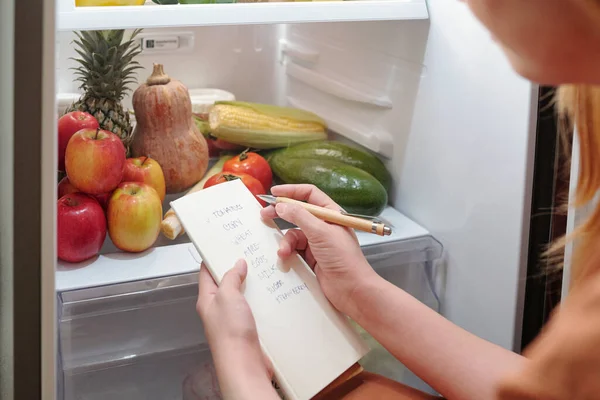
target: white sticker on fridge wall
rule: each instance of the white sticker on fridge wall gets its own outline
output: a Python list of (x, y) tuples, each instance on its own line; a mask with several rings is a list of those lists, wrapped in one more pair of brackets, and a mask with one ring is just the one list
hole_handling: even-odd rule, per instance
[(260, 215), (261, 206), (240, 180), (234, 180), (183, 197), (170, 203), (216, 282), (220, 282), (225, 274), (239, 259), (244, 258), (248, 265), (248, 273), (243, 291), (255, 318), (262, 347), (274, 366), (276, 377), (288, 400), (308, 400), (354, 364), (368, 352), (368, 347), (348, 322), (329, 302), (321, 290), (315, 276), (303, 259), (297, 255), (284, 261), (277, 256), (280, 241), (283, 235), (273, 221), (264, 221)]

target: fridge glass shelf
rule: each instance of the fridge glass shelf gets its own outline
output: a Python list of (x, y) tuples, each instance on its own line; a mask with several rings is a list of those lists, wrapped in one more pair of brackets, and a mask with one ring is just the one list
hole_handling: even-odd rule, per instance
[[(56, 275), (56, 291), (59, 292), (156, 278), (198, 272), (201, 258), (185, 234), (174, 241), (167, 240), (161, 233), (155, 247), (141, 253), (125, 253), (116, 249), (108, 237), (99, 256), (77, 264), (72, 264), (58, 261)], [(364, 253), (372, 264), (386, 265), (386, 260), (396, 265), (410, 263), (431, 261), (440, 258), (442, 247), (431, 235), (428, 231), (393, 208), (388, 206), (379, 217), (394, 228), (391, 235), (383, 237), (368, 233), (356, 232)], [(166, 198), (165, 206), (173, 199)], [(285, 230), (286, 226), (280, 225)]]
[(362, 21), (418, 20), (428, 19), (426, 0), (320, 1), (236, 3), (157, 5), (148, 0), (144, 6), (75, 7), (74, 0), (58, 0), (58, 22), (57, 27), (59, 31), (114, 29), (149, 28), (224, 25), (272, 24), (283, 23)]

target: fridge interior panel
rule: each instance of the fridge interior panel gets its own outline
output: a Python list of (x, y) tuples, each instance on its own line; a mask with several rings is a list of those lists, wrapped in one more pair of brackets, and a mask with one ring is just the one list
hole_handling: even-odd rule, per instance
[(481, 337), (510, 349), (518, 348), (518, 343), (527, 255), (527, 237), (531, 199), (532, 157), (537, 106), (537, 88), (514, 72), (501, 51), (463, 3), (449, 1), (429, 1), (430, 29), (424, 61), (427, 72), (421, 79), (415, 105), (410, 133), (403, 150), (395, 149), (392, 173), (396, 183), (391, 204), (427, 228), (444, 245), (446, 280), (441, 300), (443, 314), (452, 321)]

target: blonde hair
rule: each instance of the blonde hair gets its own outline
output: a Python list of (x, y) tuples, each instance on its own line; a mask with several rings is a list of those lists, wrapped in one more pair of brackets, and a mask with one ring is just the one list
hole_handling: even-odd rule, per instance
[[(593, 202), (600, 188), (600, 87), (585, 85), (564, 85), (558, 89), (556, 99), (560, 117), (564, 128), (562, 134), (568, 136), (574, 127), (579, 140), (579, 172), (575, 196), (572, 200), (572, 207), (580, 208)], [(571, 262), (571, 286), (575, 286), (596, 269), (600, 269), (600, 265), (593, 264), (600, 250), (600, 204), (596, 204), (587, 220), (579, 226), (568, 236), (557, 241), (549, 250), (550, 255), (564, 254), (565, 245), (571, 240), (574, 244), (574, 250)]]

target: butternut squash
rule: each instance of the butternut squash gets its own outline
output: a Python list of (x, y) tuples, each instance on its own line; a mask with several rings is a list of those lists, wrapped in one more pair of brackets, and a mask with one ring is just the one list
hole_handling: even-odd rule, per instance
[(135, 92), (133, 96), (133, 105), (137, 122), (131, 148), (134, 157), (145, 156), (153, 158), (160, 164), (164, 174), (167, 193), (181, 193), (202, 179), (207, 169), (209, 157), (207, 144), (205, 139), (193, 122), (191, 101), (188, 90), (181, 82), (171, 78), (165, 74), (162, 64), (154, 64), (153, 74)]

